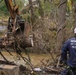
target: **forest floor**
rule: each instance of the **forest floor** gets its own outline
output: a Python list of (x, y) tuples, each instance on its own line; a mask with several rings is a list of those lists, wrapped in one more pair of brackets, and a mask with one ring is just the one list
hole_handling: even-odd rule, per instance
[[(52, 63), (53, 60), (49, 54), (45, 54), (41, 53), (41, 54), (34, 53), (30, 53), (29, 55), (31, 60), (31, 62), (34, 67), (35, 73), (37, 74), (30, 74), (31, 75), (59, 75), (60, 68), (55, 68), (54, 65), (53, 64), (55, 63)], [(8, 60), (11, 62), (13, 62), (18, 65), (22, 65), (28, 68), (28, 69), (32, 69), (31, 68), (27, 63), (28, 62), (24, 62), (20, 56), (20, 60), (19, 57), (15, 52), (11, 52), (13, 56), (9, 56), (11, 55), (5, 51), (2, 51), (2, 53), (7, 59)], [(23, 56), (27, 58), (27, 54), (26, 56), (25, 53), (22, 53)], [(0, 55), (0, 60), (2, 60), (3, 59)], [(54, 67), (54, 69), (52, 68)], [(28, 75), (29, 75), (29, 74), (28, 74)]]

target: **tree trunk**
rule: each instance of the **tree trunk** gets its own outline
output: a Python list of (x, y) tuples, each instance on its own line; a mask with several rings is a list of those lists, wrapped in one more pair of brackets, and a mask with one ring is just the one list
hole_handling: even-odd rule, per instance
[(33, 0), (29, 0), (29, 6), (31, 7), (29, 7), (31, 15), (31, 20), (33, 26), (34, 20), (34, 13), (32, 1)]
[(74, 4), (74, 29), (76, 26), (76, 4)]
[(65, 25), (66, 15), (66, 0), (60, 0), (59, 11), (58, 15), (58, 19), (57, 32), (57, 43), (56, 50), (60, 50), (64, 41), (65, 37), (64, 39), (65, 30), (63, 29), (65, 29)]

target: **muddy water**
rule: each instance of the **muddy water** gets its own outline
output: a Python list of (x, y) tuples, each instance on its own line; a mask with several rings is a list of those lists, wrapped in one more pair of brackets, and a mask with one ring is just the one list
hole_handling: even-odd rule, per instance
[[(31, 61), (34, 66), (41, 66), (42, 65), (41, 61), (44, 61), (52, 58), (51, 57), (49, 54), (40, 54), (30, 53), (30, 55)], [(16, 53), (15, 52), (11, 52), (13, 56), (12, 56), (8, 53), (4, 51), (2, 52), (5, 57), (10, 61), (15, 61), (15, 63), (20, 64), (25, 64), (23, 60), (21, 59), (19, 60)], [(23, 53), (22, 54), (22, 55), (26, 57), (28, 56)], [(0, 59), (4, 59), (1, 57), (0, 55)]]

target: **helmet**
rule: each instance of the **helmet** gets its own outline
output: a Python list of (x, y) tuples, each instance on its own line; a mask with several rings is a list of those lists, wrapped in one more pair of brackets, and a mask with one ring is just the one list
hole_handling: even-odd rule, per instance
[(74, 30), (74, 33), (76, 33), (76, 27)]

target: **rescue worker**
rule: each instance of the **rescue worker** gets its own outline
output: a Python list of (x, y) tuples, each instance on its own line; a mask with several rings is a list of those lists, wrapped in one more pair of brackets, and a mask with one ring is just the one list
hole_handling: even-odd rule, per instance
[(76, 75), (76, 27), (74, 30), (74, 37), (71, 38), (66, 41), (62, 47), (61, 54), (61, 63), (68, 65), (67, 66), (67, 68), (60, 74), (63, 75)]

